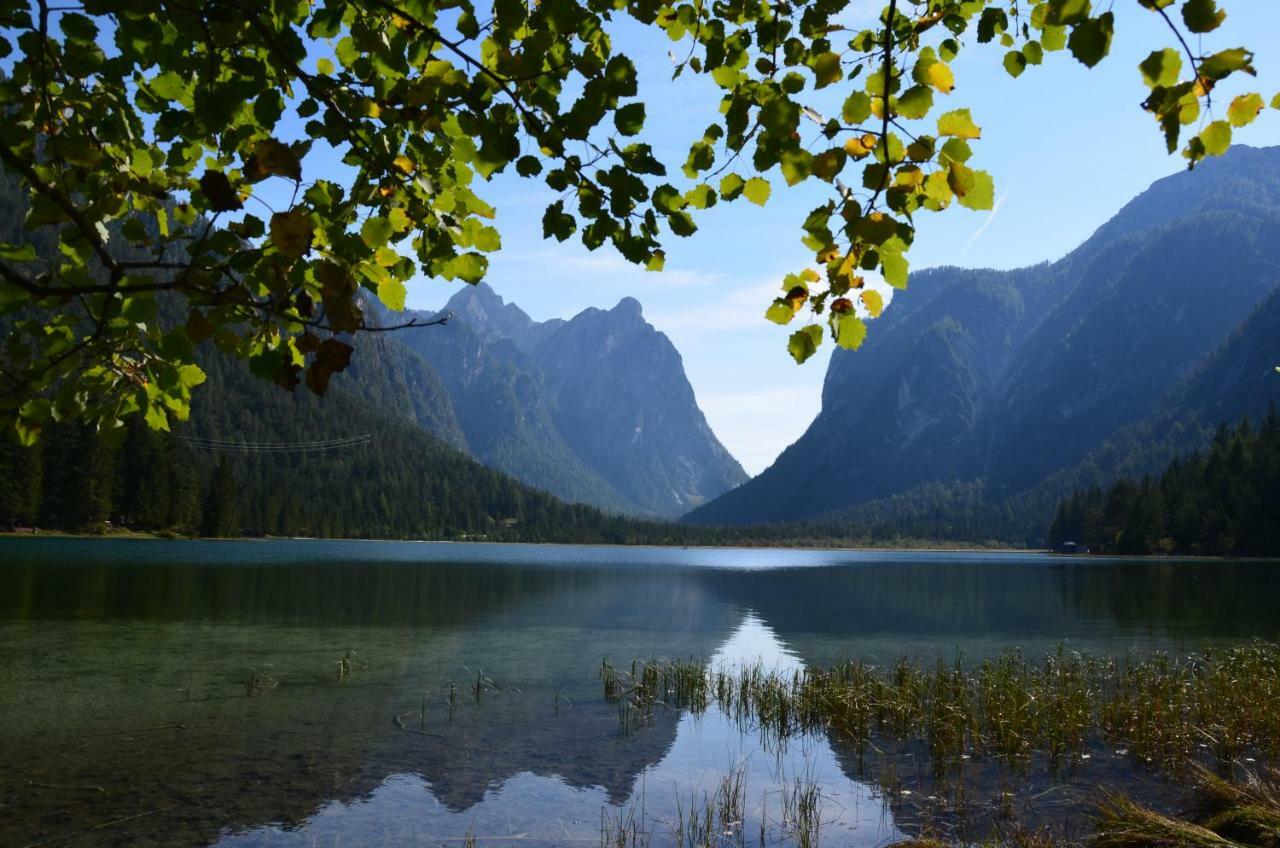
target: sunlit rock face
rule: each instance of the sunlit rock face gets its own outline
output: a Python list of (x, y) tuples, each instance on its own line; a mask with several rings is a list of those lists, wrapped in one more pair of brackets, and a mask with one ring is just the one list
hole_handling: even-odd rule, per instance
[(643, 319), (640, 302), (628, 296), (610, 310), (589, 309), (568, 320), (535, 321), (484, 284), (459, 291), (444, 308), (452, 316), (447, 326), (403, 334), (399, 338), (434, 368), (446, 385), (457, 420), (474, 455), (491, 466), (566, 499), (629, 514), (676, 517), (744, 482), (747, 475), (714, 435), (699, 408), (679, 354), (668, 338)]

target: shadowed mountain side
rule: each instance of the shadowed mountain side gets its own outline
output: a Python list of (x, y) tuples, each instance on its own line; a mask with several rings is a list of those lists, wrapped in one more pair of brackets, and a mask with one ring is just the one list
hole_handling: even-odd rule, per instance
[[(697, 523), (742, 523), (826, 517), (859, 521), (858, 504), (879, 503), (871, 512), (891, 522), (924, 496), (934, 502), (918, 510), (974, 528), (979, 537), (1017, 538), (1030, 525), (1047, 525), (1047, 516), (998, 516), (1011, 497), (1077, 465), (1115, 433), (1144, 420), (1277, 288), (1280, 272), (1280, 148), (1241, 150), (1155, 184), (1068, 256), (1054, 263), (1007, 272), (942, 269), (920, 272), (875, 325), (863, 350), (833, 355), (824, 387), (822, 410), (807, 432), (760, 476), (687, 516)], [(1235, 388), (1222, 392), (1215, 413), (1232, 419), (1243, 413), (1249, 384), (1265, 392), (1258, 373), (1228, 374)], [(970, 486), (964, 496), (932, 497), (928, 486)], [(1184, 393), (1184, 408), (1197, 401)]]
[[(446, 385), (439, 375), (427, 362), (405, 345), (396, 343), (384, 335), (369, 334), (359, 339), (347, 370), (333, 379), (333, 384), (350, 392), (385, 413), (401, 413), (443, 443), (465, 453), (469, 452), (466, 438), (456, 416)], [(429, 328), (405, 332), (430, 332)]]
[[(518, 352), (510, 342), (486, 343), (484, 335), (462, 317), (444, 325), (398, 332), (390, 343), (406, 346), (429, 363), (445, 384), (455, 414), (472, 454), (485, 464), (571, 502), (588, 503), (613, 512), (634, 512), (638, 509), (576, 455), (557, 430), (540, 376), (520, 363)], [(391, 321), (414, 317), (434, 317), (416, 313), (390, 316)]]

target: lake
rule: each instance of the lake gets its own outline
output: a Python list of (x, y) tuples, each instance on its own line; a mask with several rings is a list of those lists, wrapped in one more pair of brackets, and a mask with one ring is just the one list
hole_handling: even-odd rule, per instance
[[(1033, 656), (1065, 647), (1111, 655), (1280, 638), (1280, 572), (1273, 563), (1065, 558), (1031, 554), (624, 548), (316, 541), (195, 542), (7, 538), (0, 543), (0, 845), (178, 845), (254, 846), (597, 845), (640, 820), (648, 835), (622, 844), (669, 844), (669, 823), (727, 787), (742, 795), (742, 821), (715, 844), (786, 844), (793, 837), (797, 789), (809, 788), (821, 799), (820, 845), (883, 846), (911, 828), (907, 806), (887, 797), (838, 741), (820, 732), (773, 746), (723, 713), (659, 709), (640, 723), (626, 723), (601, 690), (601, 662), (628, 669), (634, 659), (697, 659), (713, 665), (755, 663), (785, 671), (855, 658), (888, 664), (904, 656), (974, 663), (1014, 646)], [(1100, 761), (1068, 781), (1086, 787), (1110, 773)]]

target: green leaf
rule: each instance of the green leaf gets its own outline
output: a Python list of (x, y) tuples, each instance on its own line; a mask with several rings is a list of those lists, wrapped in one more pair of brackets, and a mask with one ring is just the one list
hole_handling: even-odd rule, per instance
[(869, 96), (861, 91), (854, 91), (845, 101), (842, 108), (842, 120), (849, 125), (857, 125), (868, 119), (871, 115), (871, 101)]
[(765, 313), (765, 318), (779, 325), (784, 325), (790, 322), (794, 317), (796, 313), (790, 302), (786, 299), (778, 298), (769, 306)]
[(823, 334), (821, 326), (815, 324), (804, 327), (793, 333), (789, 339), (787, 349), (797, 364), (801, 364), (811, 357), (817, 350), (822, 340)]
[(85, 43), (93, 43), (98, 36), (99, 28), (92, 18), (81, 14), (68, 12), (63, 14), (59, 21), (59, 26), (68, 39)]
[(1015, 51), (1011, 50), (1005, 54), (1003, 65), (1008, 74), (1014, 78), (1019, 77), (1024, 71), (1027, 65), (1026, 57), (1019, 51)]
[(743, 193), (750, 202), (763, 207), (769, 199), (771, 192), (771, 187), (767, 180), (760, 177), (753, 177), (747, 180), (743, 189)]
[(1202, 76), (1212, 80), (1220, 80), (1237, 71), (1243, 71), (1252, 75), (1256, 73), (1252, 65), (1253, 53), (1243, 48), (1233, 48), (1218, 52), (1202, 60), (1200, 67), (1200, 72)]
[(378, 297), (387, 308), (393, 311), (404, 311), (407, 293), (404, 282), (392, 274), (388, 276), (379, 282), (377, 290)]
[(553, 237), (562, 242), (568, 239), (576, 229), (576, 222), (573, 216), (564, 211), (563, 201), (557, 201), (545, 210), (543, 218), (543, 234), (545, 239)]
[(710, 186), (704, 183), (693, 187), (685, 194), (685, 200), (688, 206), (698, 209), (705, 209), (715, 204), (718, 198), (716, 191)]
[(1226, 18), (1226, 12), (1218, 9), (1215, 0), (1186, 0), (1182, 7), (1182, 17), (1188, 29), (1194, 33), (1208, 33), (1218, 28)]
[(973, 122), (969, 108), (951, 111), (939, 116), (937, 124), (939, 136), (952, 136), (962, 139), (976, 139), (981, 137), (981, 129)]
[(986, 211), (992, 209), (994, 202), (994, 183), (990, 174), (984, 171), (965, 168), (970, 179), (966, 179), (965, 192), (956, 191), (958, 203), (966, 208), (977, 211)]
[(806, 149), (793, 149), (783, 154), (780, 165), (782, 175), (789, 186), (795, 185), (807, 178), (812, 171), (812, 156)]
[(150, 87), (156, 95), (166, 100), (175, 101), (180, 100), (187, 90), (186, 82), (179, 74), (173, 71), (166, 71), (153, 78), (150, 83)]
[(1177, 83), (1181, 73), (1182, 63), (1181, 56), (1177, 51), (1170, 48), (1166, 48), (1151, 53), (1139, 66), (1145, 84), (1149, 87), (1170, 87)]
[(1232, 133), (1231, 126), (1225, 121), (1219, 120), (1211, 123), (1200, 133), (1199, 137), (1204, 146), (1205, 154), (1213, 156), (1219, 156), (1224, 154), (1229, 147), (1232, 139)]
[(1050, 52), (1055, 52), (1065, 49), (1068, 35), (1066, 26), (1046, 26), (1042, 32), (1040, 42), (1044, 50)]
[(810, 66), (815, 76), (815, 88), (820, 89), (837, 81), (842, 77), (842, 69), (839, 55), (832, 52), (825, 52), (811, 59)]
[(959, 138), (951, 138), (944, 143), (939, 152), (939, 165), (948, 166), (952, 162), (965, 163), (972, 157), (972, 150), (967, 142)]
[(1109, 52), (1114, 30), (1114, 15), (1110, 11), (1096, 18), (1090, 19), (1074, 27), (1068, 40), (1068, 48), (1077, 60), (1091, 68), (1098, 64)]
[(645, 105), (642, 101), (620, 107), (614, 114), (615, 126), (622, 135), (630, 136), (638, 134), (642, 130), (645, 119)]
[(363, 242), (371, 249), (376, 249), (387, 244), (393, 232), (393, 226), (388, 217), (376, 216), (367, 219), (361, 227), (360, 235)]
[(834, 321), (837, 343), (841, 348), (849, 350), (857, 350), (864, 343), (867, 333), (867, 328), (863, 320), (851, 312), (845, 312), (838, 315)]
[(1090, 0), (1049, 0), (1045, 15), (1045, 25), (1051, 26), (1076, 25), (1088, 20), (1091, 10)]
[(722, 199), (729, 201), (734, 200), (743, 193), (746, 184), (742, 177), (736, 174), (730, 173), (721, 179), (719, 190)]
[(473, 252), (469, 252), (458, 255), (446, 263), (442, 274), (448, 279), (461, 279), (469, 283), (479, 283), (483, 278), (488, 268), (488, 259), (481, 254)]
[(19, 245), (4, 243), (0, 243), (0, 259), (17, 262), (29, 262), (37, 260), (37, 255), (34, 247), (31, 243), (26, 243)]
[(909, 270), (909, 262), (899, 253), (881, 251), (881, 270), (886, 282), (897, 289), (906, 289)]
[(1238, 96), (1233, 99), (1228, 109), (1228, 120), (1233, 127), (1243, 127), (1253, 122), (1264, 108), (1264, 102), (1261, 95), (1257, 93), (1250, 93)]
[(908, 89), (899, 96), (897, 106), (900, 115), (909, 119), (919, 119), (924, 117), (933, 106), (933, 90), (925, 85), (917, 85)]

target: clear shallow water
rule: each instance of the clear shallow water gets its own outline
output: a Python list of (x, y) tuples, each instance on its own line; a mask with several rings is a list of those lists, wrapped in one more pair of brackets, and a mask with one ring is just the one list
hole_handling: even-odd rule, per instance
[[(354, 542), (191, 542), (5, 539), (0, 551), (0, 846), (54, 841), (64, 845), (461, 845), (469, 834), (481, 845), (599, 845), (602, 823), (640, 810), (658, 824), (714, 792), (725, 774), (738, 773), (745, 787), (747, 842), (756, 845), (762, 820), (771, 841), (786, 837), (781, 795), (797, 781), (822, 787), (822, 845), (874, 846), (893, 840), (901, 813), (863, 781), (849, 754), (823, 735), (795, 740), (780, 753), (743, 734), (724, 716), (658, 712), (651, 724), (621, 734), (617, 709), (604, 702), (598, 671), (603, 657), (624, 668), (633, 659), (706, 657), (712, 662), (756, 662), (787, 669), (857, 657), (889, 662), (903, 655), (980, 658), (1016, 645), (1034, 654), (1060, 645), (1108, 653), (1280, 637), (1280, 572), (1274, 563), (1066, 559), (1035, 555), (565, 547)], [(365, 668), (339, 682), (337, 662), (350, 651)], [(656, 824), (654, 845), (670, 835)]]

